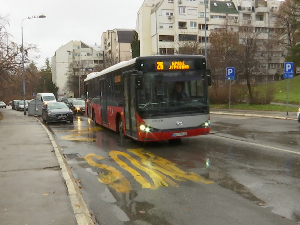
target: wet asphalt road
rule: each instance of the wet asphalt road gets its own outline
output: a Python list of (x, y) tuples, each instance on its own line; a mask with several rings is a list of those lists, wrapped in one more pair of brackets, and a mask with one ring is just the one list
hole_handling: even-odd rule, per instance
[(96, 223), (108, 225), (119, 224), (187, 225), (210, 224), (300, 224), (300, 125), (295, 121), (291, 121), (230, 116), (220, 116), (212, 115), (212, 134), (205, 136), (183, 139), (181, 143), (170, 144), (166, 142), (141, 144), (126, 138), (121, 140), (116, 133), (96, 125), (89, 119), (83, 116), (79, 116), (74, 120), (74, 124), (65, 123), (59, 124), (52, 124), (48, 126), (55, 136), (80, 187), (85, 200)]

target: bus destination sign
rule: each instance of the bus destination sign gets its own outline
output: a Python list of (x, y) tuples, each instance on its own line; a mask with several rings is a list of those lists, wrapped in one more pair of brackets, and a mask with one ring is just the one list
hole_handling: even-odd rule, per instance
[(190, 64), (185, 61), (173, 61), (169, 62), (157, 61), (156, 64), (156, 70), (160, 71), (165, 70), (189, 70), (190, 68)]

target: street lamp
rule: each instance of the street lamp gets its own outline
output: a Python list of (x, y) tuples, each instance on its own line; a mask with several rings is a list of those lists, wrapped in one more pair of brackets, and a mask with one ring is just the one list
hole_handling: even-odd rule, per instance
[(22, 20), (21, 24), (22, 40), (22, 70), (23, 86), (23, 93), (24, 109), (24, 115), (26, 115), (26, 108), (25, 97), (26, 93), (25, 86), (25, 76), (24, 59), (24, 53), (23, 36), (23, 21), (27, 19), (42, 18), (46, 18), (46, 16), (44, 15), (40, 15), (38, 16), (34, 16), (28, 17)]

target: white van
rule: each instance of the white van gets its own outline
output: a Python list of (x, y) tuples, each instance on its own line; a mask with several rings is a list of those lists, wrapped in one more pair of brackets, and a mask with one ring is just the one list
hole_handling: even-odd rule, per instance
[(54, 94), (52, 93), (37, 93), (36, 98), (36, 99), (40, 100), (44, 103), (49, 102), (56, 102), (56, 99)]

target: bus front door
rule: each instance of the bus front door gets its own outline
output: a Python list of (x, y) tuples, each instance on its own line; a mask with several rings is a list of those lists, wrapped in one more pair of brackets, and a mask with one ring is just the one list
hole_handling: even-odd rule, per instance
[(106, 79), (105, 81), (104, 79), (100, 81), (100, 100), (101, 114), (102, 124), (106, 126), (108, 125), (107, 107), (107, 103), (106, 88)]
[(137, 138), (137, 131), (136, 110), (136, 99), (135, 78), (135, 74), (130, 73), (126, 73), (123, 77), (124, 81), (124, 96), (125, 104), (124, 108), (125, 120), (125, 126), (126, 134), (134, 138)]

